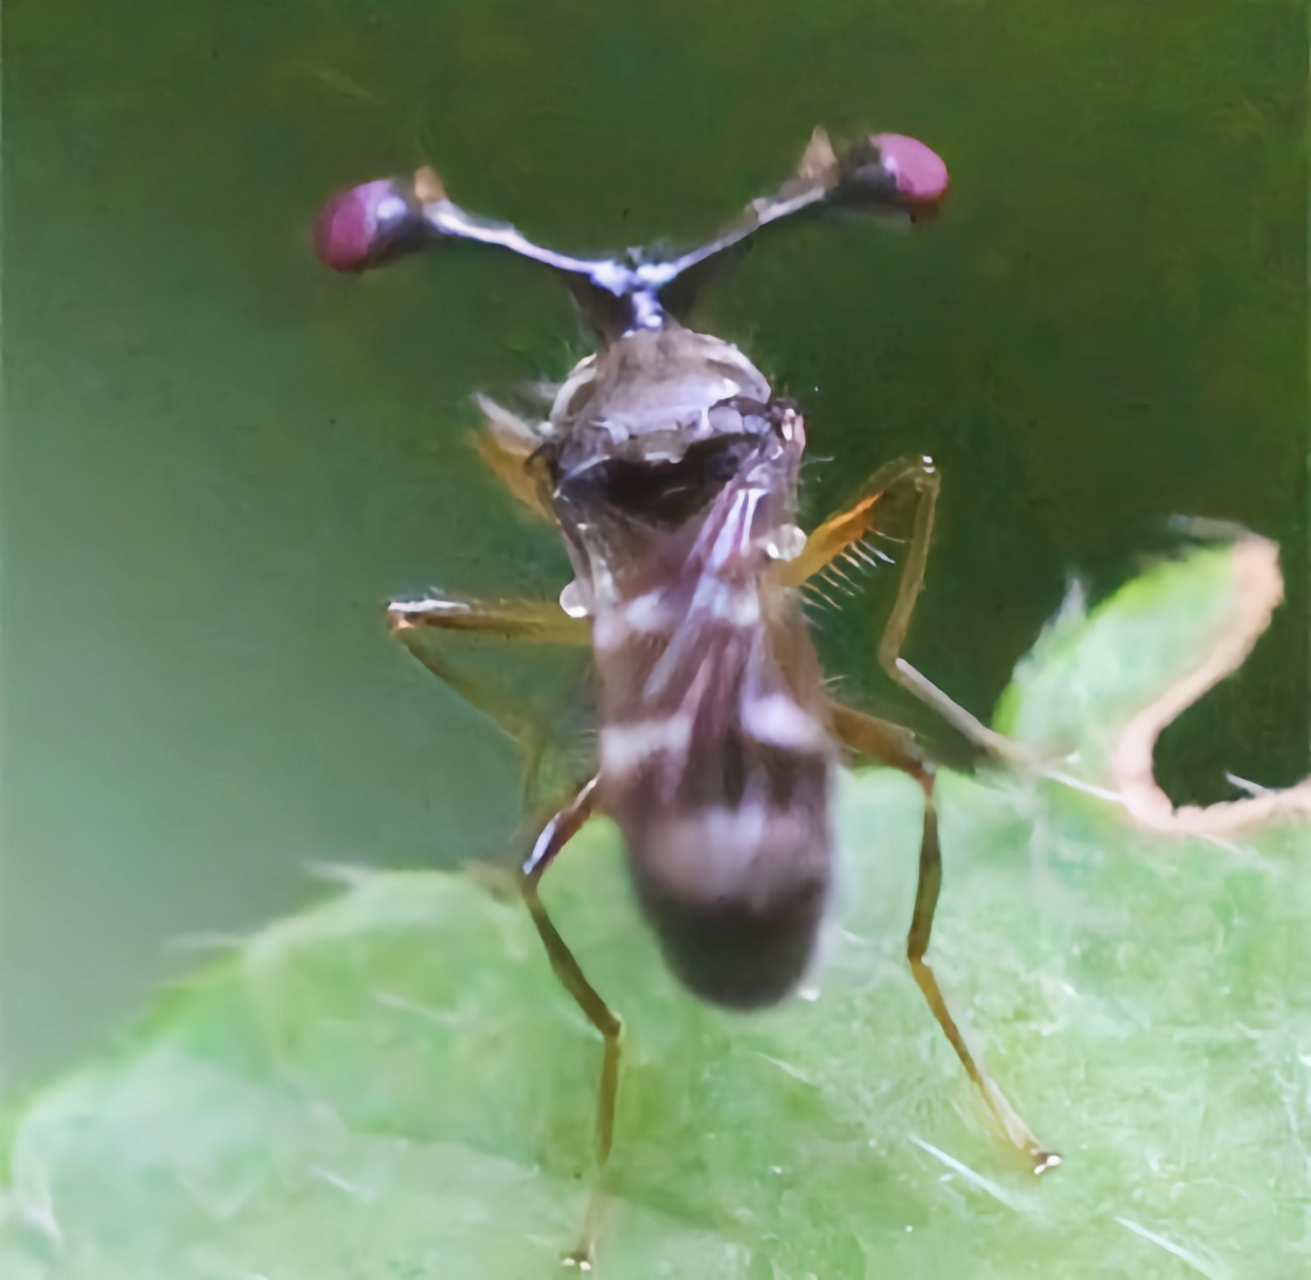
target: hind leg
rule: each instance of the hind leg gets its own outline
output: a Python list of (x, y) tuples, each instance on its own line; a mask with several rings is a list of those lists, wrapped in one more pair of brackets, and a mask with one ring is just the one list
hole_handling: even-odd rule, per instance
[(934, 790), (934, 770), (914, 744), (914, 737), (900, 727), (837, 704), (833, 709), (834, 730), (841, 742), (854, 752), (912, 775), (923, 789), (925, 808), (915, 901), (907, 941), (907, 957), (913, 976), (938, 1023), (987, 1106), (1012, 1144), (1028, 1158), (1036, 1174), (1060, 1164), (1060, 1157), (1042, 1145), (990, 1075), (979, 1065), (951, 1012), (926, 955), (941, 886), (942, 871)]
[[(622, 1050), (623, 1022), (596, 991), (554, 925), (538, 895), (538, 882), (550, 863), (590, 818), (599, 778), (594, 776), (547, 824), (539, 836), (523, 868), (523, 894), (554, 973), (603, 1040), (604, 1045), (595, 1124), (595, 1149), (598, 1174), (605, 1169), (612, 1148)], [(566, 1264), (589, 1267), (606, 1200), (598, 1184), (593, 1186), (579, 1246), (565, 1260)]]
[[(436, 597), (419, 601), (393, 603), (387, 614), (392, 631), (432, 673), (489, 717), (522, 747), (531, 769), (541, 746), (541, 730), (531, 718), (522, 714), (501, 691), (461, 670), (437, 645), (423, 642), (426, 633), (459, 631), (533, 643), (577, 645), (588, 643), (588, 625), (567, 615), (554, 603), (526, 601), (483, 602)], [(594, 989), (549, 916), (538, 892), (539, 881), (551, 863), (591, 816), (599, 780), (594, 776), (544, 824), (522, 869), (520, 888), (555, 976), (604, 1040), (596, 1117), (595, 1153), (598, 1172), (604, 1169), (612, 1146), (617, 1101), (623, 1022)], [(605, 1200), (598, 1186), (593, 1189), (579, 1246), (564, 1260), (571, 1265), (589, 1266)]]

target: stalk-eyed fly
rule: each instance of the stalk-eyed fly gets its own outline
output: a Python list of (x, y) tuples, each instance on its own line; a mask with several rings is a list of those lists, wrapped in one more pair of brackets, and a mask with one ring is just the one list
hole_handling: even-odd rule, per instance
[[(699, 998), (739, 1010), (771, 1005), (794, 992), (809, 972), (831, 898), (834, 852), (831, 810), (835, 769), (843, 752), (904, 770), (918, 781), (926, 797), (918, 884), (906, 951), (914, 977), (966, 1070), (1011, 1142), (1041, 1171), (1056, 1163), (970, 1053), (925, 958), (941, 879), (932, 763), (910, 731), (842, 704), (828, 690), (802, 612), (798, 590), (816, 575), (868, 556), (883, 504), (893, 492), (912, 498), (914, 516), (895, 602), (877, 654), (883, 670), (989, 752), (1006, 746), (899, 656), (923, 581), (940, 480), (931, 459), (907, 457), (876, 470), (846, 507), (805, 536), (795, 523), (798, 473), (806, 440), (803, 418), (736, 346), (678, 323), (671, 285), (770, 223), (834, 205), (922, 222), (934, 215), (948, 187), (947, 167), (929, 147), (907, 136), (875, 134), (840, 153), (817, 128), (795, 171), (776, 193), (755, 200), (718, 236), (672, 260), (635, 252), (618, 259), (579, 259), (535, 245), (512, 226), (473, 216), (451, 200), (433, 169), (355, 187), (328, 202), (316, 224), (317, 253), (334, 270), (362, 272), (445, 240), (477, 240), (552, 267), (570, 287), (601, 344), (561, 384), (545, 419), (528, 422), (485, 399), (480, 451), (510, 492), (558, 529), (575, 574), (556, 603), (435, 597), (393, 603), (388, 614), (393, 633), (439, 676), (521, 737), (517, 718), (428, 641), (456, 630), (540, 644), (590, 645), (598, 687), (598, 765), (544, 824), (521, 870), (524, 896), (555, 972), (605, 1041), (595, 1138), (599, 1164), (610, 1154), (623, 1025), (584, 975), (538, 899), (540, 877), (594, 811), (609, 814), (623, 831), (636, 895), (674, 974)], [(590, 1241), (573, 1258), (585, 1263)]]

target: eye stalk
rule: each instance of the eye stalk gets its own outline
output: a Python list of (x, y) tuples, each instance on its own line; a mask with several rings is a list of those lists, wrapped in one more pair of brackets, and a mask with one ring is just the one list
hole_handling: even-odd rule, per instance
[(474, 216), (449, 199), (439, 176), (424, 166), (411, 178), (389, 178), (366, 183), (332, 197), (321, 211), (315, 225), (315, 249), (325, 265), (339, 272), (364, 272), (415, 252), (436, 240), (462, 239), (497, 246), (557, 270), (575, 294), (593, 326), (607, 339), (640, 328), (659, 329), (669, 322), (659, 297), (663, 289), (700, 266), (771, 224), (814, 208), (836, 206), (908, 217), (913, 224), (935, 217), (950, 182), (946, 166), (937, 154), (915, 138), (887, 133), (868, 136), (838, 156), (823, 128), (817, 128), (791, 176), (774, 193), (753, 201), (718, 235), (676, 258), (654, 260), (637, 251), (619, 259), (581, 259), (538, 246), (509, 224)]

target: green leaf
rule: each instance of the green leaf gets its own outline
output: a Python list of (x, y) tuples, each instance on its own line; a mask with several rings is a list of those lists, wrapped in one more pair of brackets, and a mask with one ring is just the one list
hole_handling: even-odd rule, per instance
[[(1222, 843), (1139, 830), (1121, 807), (1049, 781), (942, 779), (945, 886), (931, 953), (944, 986), (1015, 1104), (1065, 1163), (1037, 1180), (999, 1138), (908, 974), (903, 957), (921, 815), (918, 787), (899, 775), (874, 771), (843, 782), (839, 816), (848, 869), (843, 908), (818, 998), (743, 1017), (702, 1007), (675, 988), (631, 905), (616, 833), (599, 821), (582, 834), (545, 881), (545, 901), (588, 974), (628, 1022), (619, 1122), (596, 1271), (611, 1277), (1143, 1277), (1307, 1275), (1311, 1213), (1311, 868), (1305, 828), (1286, 820)], [(553, 979), (523, 905), (468, 874), (402, 873), (366, 877), (331, 902), (274, 926), (182, 986), (109, 1057), (49, 1086), (9, 1116), (0, 1269), (8, 1280), (358, 1280), (554, 1276), (586, 1213), (599, 1040)], [(1002, 723), (1026, 742), (1113, 754), (1118, 732), (1191, 669), (1180, 652), (1213, 653), (1233, 596), (1239, 542), (1160, 566), (1089, 616), (1067, 614), (1025, 661), (1003, 705)]]
[(1264, 550), (1271, 545), (1254, 537), (1229, 545), (1200, 548), (1184, 559), (1160, 563), (1126, 586), (1090, 617), (1077, 588), (1018, 669), (996, 713), (996, 729), (1030, 745), (1083, 750), (1099, 747), (1104, 753), (1131, 717), (1211, 655), (1233, 618), (1240, 591), (1242, 561), (1254, 549)]

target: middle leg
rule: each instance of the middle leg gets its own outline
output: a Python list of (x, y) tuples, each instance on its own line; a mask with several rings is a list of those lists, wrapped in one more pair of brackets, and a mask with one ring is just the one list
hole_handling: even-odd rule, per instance
[(543, 725), (498, 685), (470, 671), (450, 657), (441, 641), (448, 632), (484, 636), (530, 644), (585, 646), (590, 642), (589, 623), (569, 615), (555, 602), (527, 600), (484, 601), (450, 596), (434, 596), (418, 600), (392, 602), (386, 614), (391, 633), (433, 674), (475, 708), (483, 712), (520, 747), (523, 760), (525, 793), (534, 792), (547, 737)]

